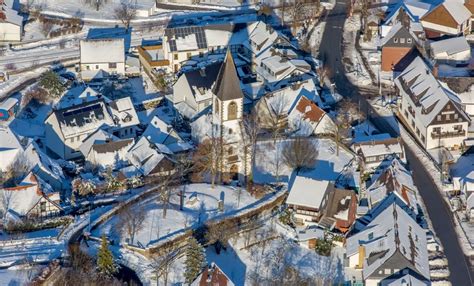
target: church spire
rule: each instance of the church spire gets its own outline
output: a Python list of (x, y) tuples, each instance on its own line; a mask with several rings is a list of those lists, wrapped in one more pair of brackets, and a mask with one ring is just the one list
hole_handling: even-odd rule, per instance
[(216, 82), (214, 86), (213, 93), (222, 101), (224, 101), (243, 98), (243, 94), (240, 85), (240, 81), (237, 73), (232, 55), (229, 48), (227, 51), (226, 56), (218, 74)]

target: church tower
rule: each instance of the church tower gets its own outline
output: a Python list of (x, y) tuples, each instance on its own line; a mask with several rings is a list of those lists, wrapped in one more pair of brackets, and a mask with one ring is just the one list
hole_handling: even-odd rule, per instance
[(218, 170), (221, 175), (227, 174), (233, 179), (242, 179), (245, 177), (243, 165), (244, 155), (241, 127), (243, 115), (243, 102), (244, 96), (241, 89), (240, 84), (232, 55), (229, 49), (228, 49), (223, 63), (218, 74), (213, 90), (212, 116), (213, 120), (213, 129), (214, 137), (220, 139), (220, 150), (218, 166)]

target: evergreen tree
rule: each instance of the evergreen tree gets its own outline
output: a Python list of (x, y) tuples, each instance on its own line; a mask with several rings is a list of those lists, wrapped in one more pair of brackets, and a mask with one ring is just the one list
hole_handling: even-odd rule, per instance
[(99, 273), (104, 276), (111, 276), (117, 272), (118, 268), (114, 260), (113, 254), (112, 253), (109, 248), (107, 239), (106, 239), (105, 235), (102, 235), (101, 241), (101, 245), (97, 256), (97, 264)]
[(204, 249), (200, 243), (193, 237), (189, 239), (189, 243), (188, 247), (186, 251), (185, 270), (184, 276), (185, 278), (185, 283), (191, 284), (193, 280), (197, 277), (202, 270), (206, 263), (205, 258)]
[(64, 92), (65, 88), (62, 84), (58, 75), (53, 71), (48, 71), (43, 74), (40, 79), (39, 85), (46, 90), (50, 96), (57, 98)]

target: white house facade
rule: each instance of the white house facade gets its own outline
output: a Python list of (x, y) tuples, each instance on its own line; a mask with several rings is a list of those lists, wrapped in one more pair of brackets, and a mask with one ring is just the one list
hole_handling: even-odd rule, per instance
[(470, 119), (463, 109), (456, 95), (450, 90), (445, 87), (435, 78), (430, 69), (419, 56), (395, 79), (395, 83), (400, 95), (400, 99), (398, 105), (398, 113), (418, 141), (427, 149), (431, 149), (439, 147), (454, 148), (460, 148), (468, 135), (468, 127), (470, 123)]
[(112, 38), (110, 39), (91, 39), (81, 40), (80, 45), (80, 64), (81, 76), (83, 80), (90, 80), (95, 78), (105, 76), (100, 73), (123, 75), (125, 74), (125, 44), (123, 38)]

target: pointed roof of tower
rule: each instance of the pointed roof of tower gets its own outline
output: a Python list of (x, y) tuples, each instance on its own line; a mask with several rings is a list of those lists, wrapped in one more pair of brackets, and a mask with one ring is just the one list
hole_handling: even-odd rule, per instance
[(222, 65), (218, 74), (216, 82), (213, 89), (213, 93), (221, 100), (223, 101), (243, 98), (243, 94), (240, 85), (240, 81), (237, 73), (232, 55), (228, 48), (224, 62)]

